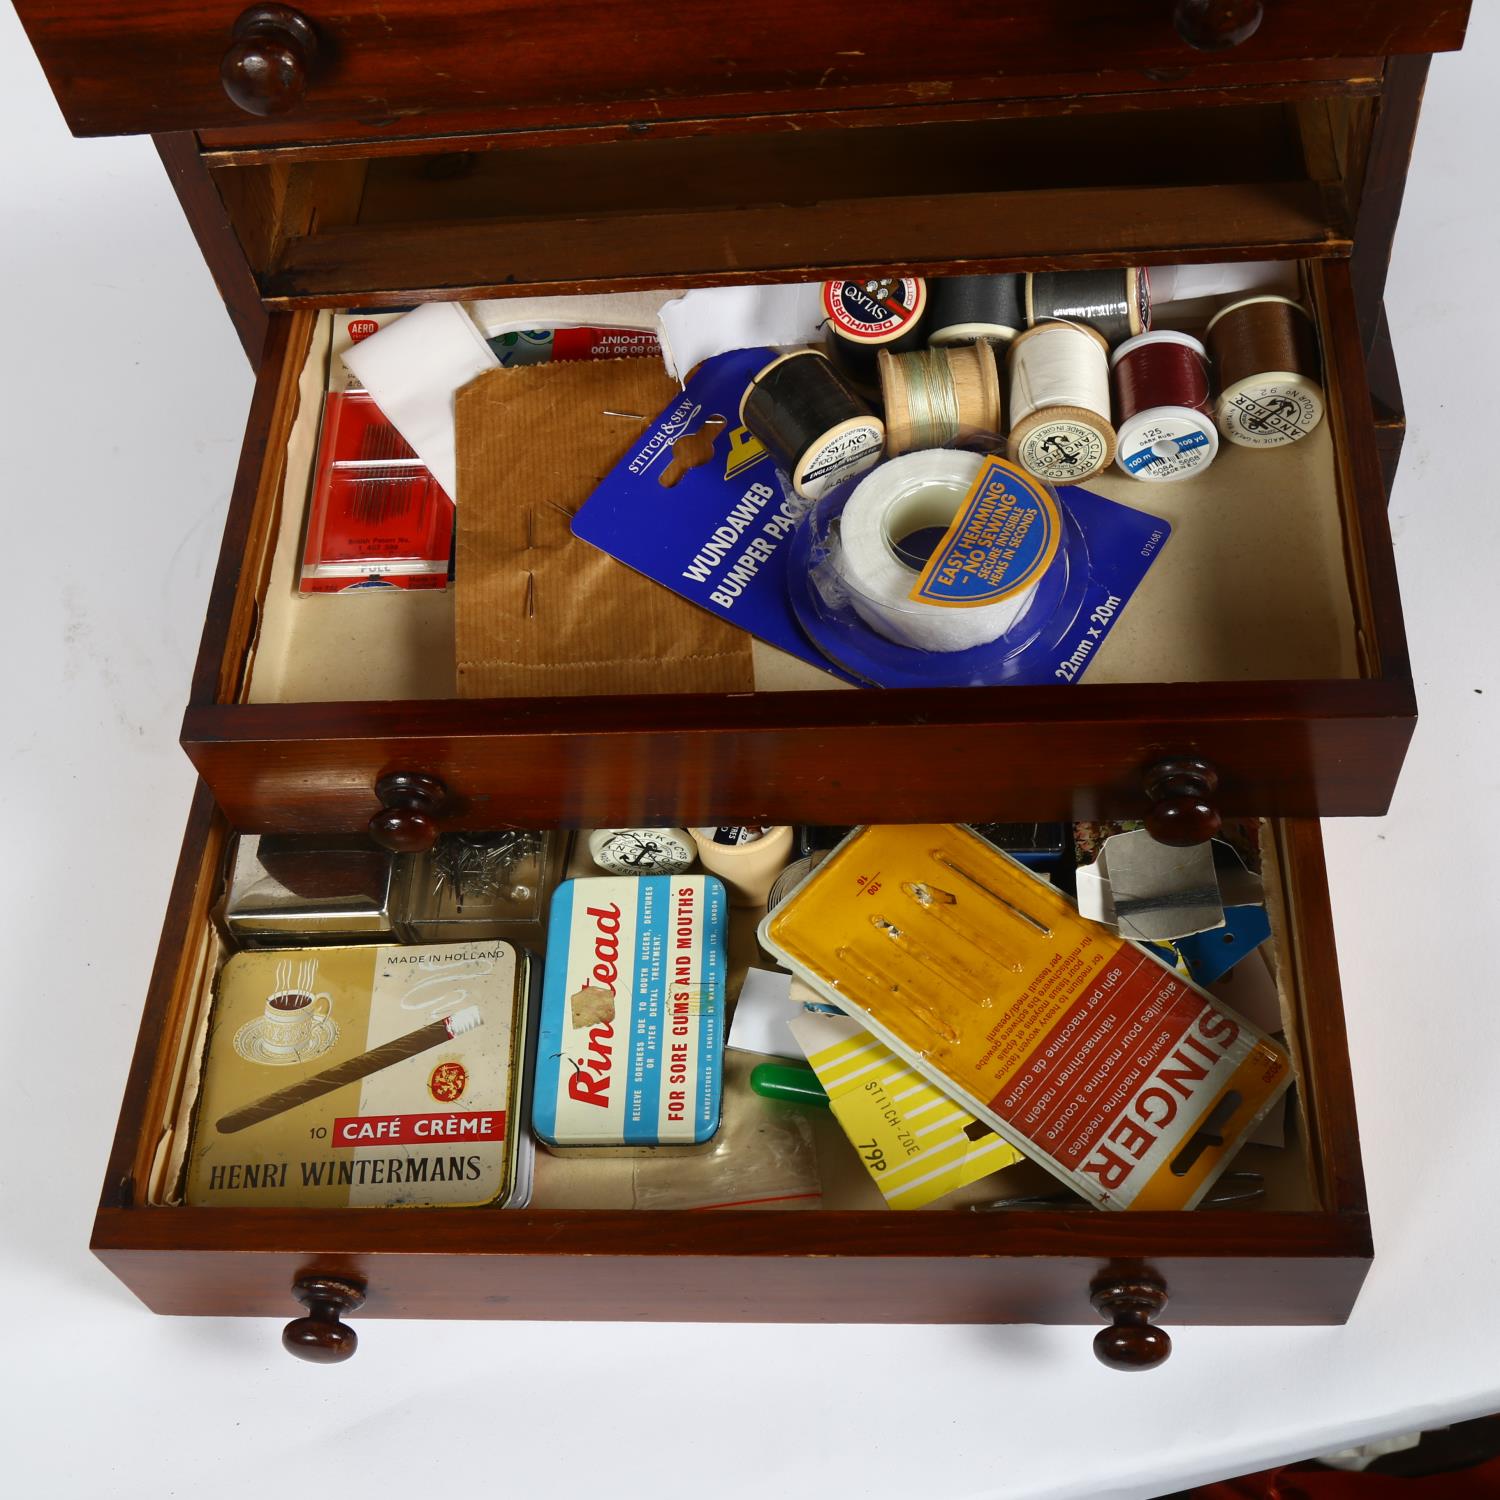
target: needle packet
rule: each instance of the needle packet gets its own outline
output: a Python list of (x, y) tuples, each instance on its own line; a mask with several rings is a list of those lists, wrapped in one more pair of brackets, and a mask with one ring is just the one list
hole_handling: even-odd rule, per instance
[(855, 830), (760, 926), (761, 943), (801, 978), (861, 1022), (896, 1054), (1006, 1140), (1099, 1208), (1191, 1209), (1292, 1080), (1290, 1057), (1275, 1041), (1136, 944), (1083, 917), (1066, 896), (960, 825), (884, 825)]

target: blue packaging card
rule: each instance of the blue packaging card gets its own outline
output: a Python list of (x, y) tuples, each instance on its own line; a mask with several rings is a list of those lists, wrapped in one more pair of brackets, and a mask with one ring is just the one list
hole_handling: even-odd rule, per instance
[[(1053, 614), (1020, 651), (984, 646), (965, 651), (926, 653), (885, 642), (847, 610), (839, 620), (811, 597), (805, 572), (811, 565), (809, 527), (797, 527), (806, 505), (791, 494), (766, 450), (738, 421), (740, 401), (753, 376), (779, 353), (764, 347), (731, 351), (707, 360), (690, 376), (680, 400), (658, 418), (574, 515), (572, 533), (648, 577), (778, 648), (850, 682), (885, 687), (1068, 683), (1081, 679), (1171, 532), (1167, 520), (1070, 485), (1057, 489), (1073, 541), (1066, 586)], [(674, 444), (716, 419), (723, 421), (707, 461), (685, 471), (674, 464)]]
[[(768, 452), (738, 421), (740, 401), (753, 376), (778, 355), (776, 350), (762, 347), (728, 352), (705, 361), (688, 380), (681, 400), (658, 418), (573, 517), (572, 533), (631, 567), (770, 644), (842, 677), (804, 636), (790, 608), (786, 572), (787, 544), (803, 507), (783, 483)], [(714, 418), (722, 421), (709, 461), (680, 473), (669, 487), (659, 481), (673, 466), (673, 446)]]

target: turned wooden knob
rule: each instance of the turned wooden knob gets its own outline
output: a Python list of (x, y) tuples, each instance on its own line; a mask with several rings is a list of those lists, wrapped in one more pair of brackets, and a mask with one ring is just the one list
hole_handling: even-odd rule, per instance
[(375, 791), (383, 809), (373, 815), (369, 823), (369, 834), (378, 845), (398, 853), (422, 852), (433, 848), (438, 835), (435, 814), (441, 809), (446, 798), (446, 788), (439, 779), (420, 773), (397, 772), (384, 775), (376, 782)]
[(297, 1358), (316, 1363), (337, 1363), (349, 1359), (356, 1351), (358, 1340), (355, 1330), (341, 1321), (342, 1315), (356, 1311), (364, 1302), (364, 1287), (343, 1278), (312, 1276), (298, 1279), (293, 1285), (293, 1296), (309, 1309), (307, 1316), (294, 1319), (285, 1326), (282, 1336), (283, 1347)]
[(1263, 17), (1263, 6), (1259, 0), (1176, 0), (1173, 15), (1173, 25), (1183, 40), (1198, 50), (1215, 51), (1239, 45), (1256, 32)]
[(1098, 1332), (1093, 1341), (1094, 1352), (1100, 1362), (1111, 1369), (1130, 1371), (1154, 1368), (1165, 1362), (1171, 1351), (1171, 1338), (1165, 1331), (1152, 1325), (1149, 1319), (1160, 1314), (1167, 1302), (1166, 1290), (1160, 1281), (1146, 1275), (1127, 1278), (1106, 1278), (1095, 1283), (1091, 1289), (1091, 1301), (1096, 1311), (1110, 1322), (1110, 1326)]
[(227, 97), (242, 110), (260, 116), (283, 114), (302, 102), (319, 50), (318, 36), (311, 22), (297, 10), (278, 4), (255, 5), (242, 13), (234, 24), (232, 42), (221, 63), (221, 81)]
[(1145, 819), (1146, 828), (1155, 839), (1164, 844), (1181, 847), (1199, 844), (1217, 835), (1222, 825), (1222, 819), (1212, 799), (1219, 783), (1218, 772), (1208, 762), (1194, 758), (1183, 757), (1164, 760), (1151, 767), (1145, 775), (1145, 791), (1153, 803)]

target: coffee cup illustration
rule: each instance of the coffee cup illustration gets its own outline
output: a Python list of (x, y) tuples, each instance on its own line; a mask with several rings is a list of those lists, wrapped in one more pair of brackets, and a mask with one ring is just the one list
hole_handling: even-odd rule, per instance
[(267, 997), (261, 1031), (264, 1046), (275, 1051), (300, 1051), (308, 1045), (315, 1025), (329, 1016), (332, 1008), (332, 998), (328, 992), (314, 992), (309, 989), (285, 989), (276, 992)]

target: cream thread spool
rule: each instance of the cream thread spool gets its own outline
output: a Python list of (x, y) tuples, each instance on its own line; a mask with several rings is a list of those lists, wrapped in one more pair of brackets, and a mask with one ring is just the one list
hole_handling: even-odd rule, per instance
[(703, 869), (724, 882), (732, 906), (765, 906), (772, 885), (788, 863), (792, 849), (792, 826), (783, 825), (766, 827), (748, 826), (694, 827), (690, 829)]
[(894, 456), (923, 449), (965, 444), (979, 438), (998, 438), (1002, 431), (1002, 405), (998, 369), (992, 347), (986, 341), (897, 355), (882, 352), (878, 358), (885, 419), (887, 455)]
[(1010, 420), (1009, 457), (1032, 474), (1054, 483), (1077, 483), (1099, 473), (1113, 461), (1117, 437), (1110, 419), (1109, 344), (1102, 334), (1085, 324), (1051, 322), (1029, 329), (1011, 343), (1008, 358)]

